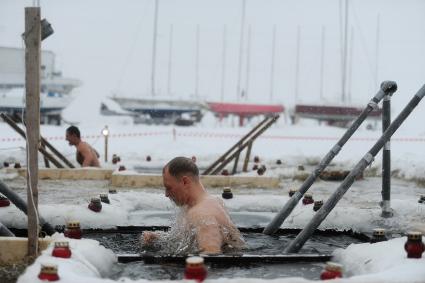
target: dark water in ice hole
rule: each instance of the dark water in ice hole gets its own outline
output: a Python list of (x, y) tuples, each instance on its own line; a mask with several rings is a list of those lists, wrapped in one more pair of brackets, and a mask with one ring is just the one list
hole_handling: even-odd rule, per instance
[[(246, 264), (239, 266), (226, 266), (214, 264), (207, 264), (208, 270), (208, 278), (231, 278), (242, 277), (271, 279), (285, 277), (303, 277), (309, 279), (319, 279), (320, 274), (325, 264), (320, 262), (278, 263), (273, 263), (263, 264), (260, 262), (255, 264)], [(147, 264), (143, 262), (134, 262), (130, 263), (116, 263), (108, 277), (115, 279), (122, 277), (127, 277), (133, 279), (166, 280), (177, 280), (183, 278), (184, 269), (184, 265), (177, 263)], [(269, 236), (259, 233), (242, 233), (248, 247), (243, 252), (244, 254), (267, 255), (271, 255), (282, 254), (283, 250), (296, 235), (292, 234)], [(98, 233), (85, 234), (85, 238), (89, 238), (97, 240), (106, 247), (111, 249), (117, 254), (136, 254), (144, 251), (139, 244), (139, 234), (126, 234), (116, 233), (112, 234)], [(304, 246), (300, 253), (323, 254), (329, 254), (337, 248), (344, 248), (352, 243), (360, 243), (361, 241), (353, 237), (342, 234), (336, 235), (314, 235)], [(158, 251), (155, 255), (159, 255)]]

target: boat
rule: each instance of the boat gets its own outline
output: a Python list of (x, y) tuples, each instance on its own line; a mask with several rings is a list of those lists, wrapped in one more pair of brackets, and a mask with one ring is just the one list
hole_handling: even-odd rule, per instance
[(202, 119), (204, 110), (208, 107), (201, 101), (187, 100), (156, 97), (152, 98), (147, 97), (145, 98), (117, 97), (111, 97), (110, 99), (117, 103), (122, 109), (128, 113), (133, 113), (134, 117), (134, 123), (136, 124), (140, 123), (149, 124), (174, 124), (182, 126), (188, 126), (200, 121)]
[[(55, 65), (55, 54), (51, 51), (41, 51), (41, 78), (40, 101), (40, 123), (45, 124), (49, 124), (60, 125), (62, 121), (61, 113), (63, 109), (69, 105), (73, 98), (72, 94), (72, 90), (81, 85), (81, 81), (75, 79), (63, 77), (61, 72), (56, 70)], [(12, 116), (21, 116), (25, 107), (25, 49), (21, 48), (5, 47), (0, 47), (0, 111), (8, 114)]]

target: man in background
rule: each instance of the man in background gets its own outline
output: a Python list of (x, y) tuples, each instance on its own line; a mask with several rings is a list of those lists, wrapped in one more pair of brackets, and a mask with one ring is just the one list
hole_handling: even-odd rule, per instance
[(99, 156), (95, 149), (94, 149), (87, 143), (81, 140), (80, 131), (76, 126), (70, 126), (66, 131), (66, 139), (69, 143), (70, 146), (75, 146), (77, 150), (76, 155), (76, 159), (79, 164), (83, 167), (100, 167), (98, 158)]

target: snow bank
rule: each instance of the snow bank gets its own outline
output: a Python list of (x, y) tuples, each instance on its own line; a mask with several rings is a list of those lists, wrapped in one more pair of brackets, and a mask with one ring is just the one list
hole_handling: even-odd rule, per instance
[[(402, 237), (383, 242), (372, 244), (367, 243), (361, 244), (353, 244), (345, 249), (337, 249), (334, 253), (334, 261), (341, 263), (344, 267), (344, 278), (332, 281), (336, 283), (360, 283), (367, 282), (384, 283), (393, 282), (402, 283), (425, 282), (425, 258), (419, 259), (408, 259), (404, 250), (404, 245), (407, 237)], [(58, 265), (58, 272), (61, 279), (60, 282), (66, 283), (83, 282), (87, 283), (108, 282), (116, 282), (111, 280), (100, 278), (108, 275), (108, 271), (117, 260), (112, 252), (99, 245), (97, 241), (85, 239), (79, 240), (65, 239), (71, 243), (72, 257), (68, 259), (55, 258), (51, 256), (53, 244), (19, 277), (17, 283), (28, 283), (39, 282), (37, 277), (42, 263), (53, 263)], [(307, 279), (291, 277), (271, 280), (251, 279), (243, 278), (206, 280), (205, 282), (239, 283), (248, 282), (269, 282), (273, 283), (282, 282), (315, 282)], [(176, 281), (159, 281), (133, 280), (122, 278), (118, 282), (139, 282), (188, 282), (184, 280)], [(59, 241), (64, 240), (63, 234), (55, 234), (52, 238)]]
[[(40, 255), (32, 265), (28, 267), (24, 273), (18, 278), (18, 283), (35, 282), (43, 282), (37, 278), (40, 271), (41, 264), (52, 263), (58, 265), (58, 273), (61, 279), (60, 282), (106, 282), (108, 281), (101, 280), (100, 277), (106, 275), (108, 271), (117, 260), (117, 259), (113, 252), (103, 247), (96, 241), (87, 239), (81, 240), (75, 240), (66, 238), (61, 234), (56, 233), (51, 237), (55, 241), (68, 241), (72, 252), (71, 258), (67, 259), (52, 257), (51, 255), (54, 245), (53, 243)], [(107, 280), (112, 282), (112, 280)]]

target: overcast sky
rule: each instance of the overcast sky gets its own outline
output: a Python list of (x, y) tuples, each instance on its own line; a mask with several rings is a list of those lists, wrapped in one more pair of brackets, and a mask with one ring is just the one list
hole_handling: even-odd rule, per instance
[[(82, 80), (83, 86), (78, 89), (74, 108), (83, 103), (97, 108), (100, 99), (115, 92), (127, 96), (150, 96), (150, 85), (154, 0), (41, 0), (42, 17), (47, 17), (56, 33), (43, 42), (42, 48), (57, 53), (57, 68), (62, 70), (64, 75)], [(277, 30), (273, 95), (272, 101), (290, 105), (295, 101), (296, 45), (297, 26), (301, 28), (299, 83), (299, 102), (314, 102), (319, 99), (321, 44), (321, 28), (325, 26), (326, 33), (325, 48), (324, 91), (325, 101), (340, 101), (341, 89), (341, 65), (339, 0), (246, 0), (246, 30), (251, 26), (251, 40), (250, 75), (248, 87), (248, 98), (252, 101), (270, 102), (272, 33), (274, 24)], [(167, 95), (168, 50), (170, 25), (174, 28), (171, 84), (172, 94), (177, 97), (188, 97), (195, 92), (195, 73), (196, 28), (199, 23), (200, 30), (199, 95), (210, 100), (220, 100), (223, 26), (227, 25), (227, 52), (225, 86), (225, 100), (236, 100), (236, 89), (242, 0), (159, 0), (158, 36), (156, 88), (160, 94)], [(377, 90), (374, 74), (375, 66), (378, 61), (378, 80), (391, 79), (398, 82), (403, 101), (409, 99), (424, 82), (425, 50), (425, 0), (351, 0), (349, 12), (349, 30), (354, 32), (352, 48), (352, 67), (348, 82), (352, 100), (364, 105)], [(24, 29), (24, 7), (33, 5), (33, 1), (13, 0), (0, 0), (0, 46), (22, 47), (20, 36)], [(245, 34), (242, 73), (242, 86), (246, 88), (247, 34)], [(380, 19), (379, 57), (376, 58), (376, 31), (378, 14)]]

